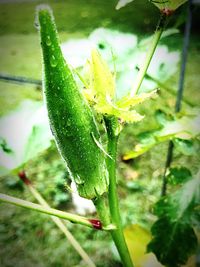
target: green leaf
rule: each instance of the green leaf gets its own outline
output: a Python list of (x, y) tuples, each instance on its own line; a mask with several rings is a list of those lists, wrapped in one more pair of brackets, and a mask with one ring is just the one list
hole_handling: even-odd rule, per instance
[(193, 140), (197, 139), (200, 134), (200, 115), (197, 113), (185, 115), (181, 117), (176, 116), (172, 117), (167, 116), (160, 110), (156, 112), (155, 116), (161, 127), (161, 130), (152, 130), (148, 132), (145, 132), (137, 136), (139, 140), (138, 144), (134, 148), (134, 149), (126, 153), (123, 157), (126, 160), (137, 157), (137, 156), (141, 155), (149, 150), (156, 145), (162, 142), (169, 140), (173, 140), (176, 146), (180, 152), (186, 155), (191, 155), (196, 154), (199, 146), (198, 144), (194, 145)]
[(174, 168), (170, 168), (169, 173), (167, 176), (167, 181), (171, 184), (175, 185), (180, 184), (182, 184), (187, 181), (191, 179), (192, 178), (192, 174), (191, 174), (190, 170), (184, 167), (176, 167)]
[(118, 10), (130, 3), (134, 1), (135, 0), (119, 0), (117, 4), (116, 9)]
[(161, 126), (165, 126), (166, 124), (169, 120), (173, 120), (173, 118), (169, 118), (169, 114), (168, 116), (166, 113), (159, 109), (160, 110), (156, 110), (155, 114), (155, 118), (159, 124)]
[(123, 160), (127, 160), (138, 157), (139, 156), (143, 154), (149, 150), (154, 146), (155, 146), (157, 142), (155, 138), (154, 137), (154, 131), (150, 131), (148, 132), (144, 132), (138, 135), (137, 137), (139, 141), (137, 145), (134, 148), (134, 149), (128, 152), (124, 155), (123, 156)]
[(32, 130), (28, 138), (25, 146), (24, 155), (23, 161), (26, 162), (31, 159), (33, 158), (42, 151), (46, 149), (51, 145), (50, 141), (51, 139), (51, 134), (49, 131), (49, 127), (46, 126), (48, 125), (42, 124), (38, 124), (40, 125), (35, 124), (37, 125), (33, 125)]
[(24, 101), (16, 110), (5, 116), (0, 119), (0, 135), (12, 149), (12, 153), (7, 153), (4, 151), (0, 151), (0, 172), (4, 174), (10, 171), (19, 167), (28, 161), (36, 156), (41, 152), (46, 149), (51, 145), (50, 141), (52, 137), (49, 127), (46, 111), (43, 106), (41, 102), (28, 101)]
[(134, 110), (129, 110), (128, 108), (124, 109), (122, 109), (118, 108), (115, 104), (112, 103), (112, 101), (107, 99), (107, 102), (104, 101), (100, 102), (96, 105), (95, 106), (96, 111), (103, 114), (108, 115), (114, 116), (119, 118), (121, 122), (125, 122), (129, 123), (133, 122), (137, 122), (143, 119), (145, 117), (141, 115)]
[(6, 153), (12, 153), (13, 151), (12, 150), (8, 145), (5, 139), (4, 139), (0, 137), (0, 146), (2, 150)]
[(154, 1), (150, 1), (161, 10), (165, 9), (166, 10), (170, 10), (174, 11), (175, 10), (180, 6), (186, 2), (188, 1), (186, 0), (158, 0)]
[(182, 224), (181, 222), (177, 223), (176, 222), (172, 223), (166, 218), (161, 218), (156, 222), (152, 228), (152, 233), (154, 238), (148, 246), (148, 252), (154, 252), (156, 255), (158, 260), (163, 264), (168, 267), (177, 267), (182, 264), (186, 263), (190, 255), (194, 253), (197, 247), (197, 239), (195, 235), (194, 230), (188, 225)]
[(161, 263), (168, 267), (177, 267), (186, 262), (189, 256), (193, 254), (197, 248), (197, 238), (193, 229), (194, 216), (196, 218), (199, 212), (198, 208), (200, 204), (200, 170), (196, 176), (188, 181), (178, 190), (173, 194), (167, 196), (163, 198), (156, 204), (155, 209), (155, 213), (158, 217), (158, 219), (154, 224), (151, 230), (153, 237), (152, 241), (148, 245), (148, 252), (153, 252)]
[(125, 96), (116, 103), (119, 109), (120, 108), (128, 108), (126, 107), (130, 108), (134, 107), (134, 106), (142, 103), (148, 99), (153, 97), (157, 96), (156, 94), (157, 90), (153, 90), (152, 92), (148, 93), (142, 93), (138, 95), (133, 96), (135, 97), (130, 97), (130, 95)]
[(190, 140), (186, 140), (178, 138), (174, 138), (173, 141), (174, 144), (177, 150), (181, 153), (188, 156), (194, 155), (198, 155), (199, 151), (199, 143), (192, 139)]

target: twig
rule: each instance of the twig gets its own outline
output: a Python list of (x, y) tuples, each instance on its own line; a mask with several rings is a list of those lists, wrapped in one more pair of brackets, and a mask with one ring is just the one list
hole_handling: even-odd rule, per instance
[(141, 85), (146, 73), (157, 46), (164, 29), (167, 21), (167, 17), (165, 14), (161, 14), (160, 20), (159, 20), (157, 28), (155, 32), (149, 48), (144, 61), (140, 69), (137, 77), (133, 87), (130, 93), (130, 96), (132, 96), (136, 95)]
[(95, 219), (88, 219), (84, 217), (70, 213), (61, 211), (56, 209), (44, 207), (40, 205), (14, 197), (10, 196), (11, 195), (1, 194), (0, 192), (0, 201), (18, 206), (22, 207), (39, 212), (64, 219), (70, 221), (70, 222), (80, 224), (94, 229), (103, 230), (111, 230), (116, 228), (112, 225), (111, 224), (109, 228), (108, 225), (106, 228), (102, 227), (99, 226), (101, 226), (101, 222), (99, 220)]

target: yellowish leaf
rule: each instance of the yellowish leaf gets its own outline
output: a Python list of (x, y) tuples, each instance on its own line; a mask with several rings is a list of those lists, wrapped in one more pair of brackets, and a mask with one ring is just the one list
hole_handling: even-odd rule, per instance
[(93, 91), (94, 95), (98, 98), (104, 99), (108, 96), (112, 99), (116, 98), (115, 97), (115, 80), (108, 66), (101, 56), (97, 50), (93, 49), (92, 51), (90, 65), (90, 75), (91, 73), (90, 80), (90, 87)]
[(131, 257), (135, 267), (162, 267), (162, 266), (157, 260), (153, 253), (146, 253), (146, 247), (148, 243), (149, 243), (151, 239), (151, 233), (139, 225), (138, 224), (134, 224), (134, 225), (129, 226), (126, 228), (124, 230), (125, 237)]
[(96, 108), (97, 112), (107, 115), (112, 115), (119, 118), (122, 121), (120, 122), (125, 122), (130, 123), (139, 121), (143, 119), (145, 117), (141, 115), (134, 110), (129, 110), (129, 108), (124, 109), (120, 108), (114, 104), (113, 104), (111, 100), (109, 101), (107, 97), (107, 102), (102, 101), (102, 102), (99, 101), (95, 106), (95, 110)]
[(157, 90), (155, 90), (149, 93), (142, 93), (133, 97), (132, 97), (129, 95), (125, 96), (117, 102), (117, 106), (120, 108), (125, 108), (129, 107), (130, 108), (138, 104), (142, 103), (149, 98), (157, 96), (156, 95)]

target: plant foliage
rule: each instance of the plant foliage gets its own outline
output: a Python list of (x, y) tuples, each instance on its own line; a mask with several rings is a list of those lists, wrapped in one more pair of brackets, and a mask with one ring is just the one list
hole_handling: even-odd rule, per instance
[(197, 238), (194, 231), (193, 226), (198, 216), (199, 219), (200, 212), (199, 208), (200, 202), (200, 172), (198, 172), (196, 176), (188, 181), (184, 183), (182, 187), (174, 193), (168, 195), (164, 197), (156, 204), (155, 209), (155, 213), (158, 217), (158, 219), (154, 224), (152, 228), (152, 233), (153, 237), (152, 241), (148, 245), (148, 252), (153, 252), (161, 263), (168, 267), (177, 267), (181, 265), (181, 264), (185, 264), (189, 256), (195, 252), (197, 248)]
[(199, 145), (195, 146), (195, 140), (198, 140), (200, 133), (200, 128), (199, 123), (200, 119), (199, 112), (196, 110), (193, 114), (193, 112), (183, 115), (179, 114), (178, 115), (168, 116), (162, 111), (158, 110), (155, 114), (158, 124), (159, 130), (153, 130), (141, 133), (137, 136), (139, 141), (133, 150), (126, 153), (123, 158), (126, 160), (137, 157), (148, 151), (157, 144), (168, 140), (172, 140), (179, 151), (186, 155), (197, 154), (197, 150)]

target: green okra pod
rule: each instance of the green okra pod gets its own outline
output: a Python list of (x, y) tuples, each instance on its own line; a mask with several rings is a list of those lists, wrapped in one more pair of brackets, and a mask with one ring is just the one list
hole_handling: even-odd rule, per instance
[(40, 6), (37, 11), (42, 50), (43, 54), (44, 74), (44, 92), (51, 129), (56, 141), (58, 148), (68, 167), (76, 183), (80, 196), (90, 199), (96, 198), (107, 191), (108, 185), (107, 170), (105, 160), (105, 156), (101, 149), (98, 147), (96, 142), (101, 143), (100, 135), (92, 112), (78, 88), (72, 73), (63, 56), (59, 44), (56, 28), (51, 10), (46, 6)]

